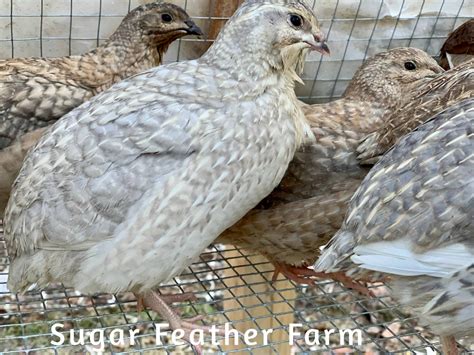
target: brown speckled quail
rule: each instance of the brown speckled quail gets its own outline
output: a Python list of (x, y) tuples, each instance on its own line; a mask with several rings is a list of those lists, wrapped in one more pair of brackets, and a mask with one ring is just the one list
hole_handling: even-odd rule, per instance
[(396, 143), (396, 141), (426, 121), (433, 115), (465, 99), (474, 97), (474, 60), (463, 63), (455, 68), (450, 70), (418, 87), (417, 90), (412, 93), (410, 101), (387, 116), (387, 118), (381, 127), (363, 139), (357, 148), (358, 158), (363, 165), (371, 165), (378, 161), (381, 156)]
[(300, 278), (301, 274), (315, 275), (309, 270), (298, 267), (314, 262), (320, 247), (326, 243), (341, 226), (349, 199), (367, 173), (369, 168), (359, 166), (356, 150), (361, 139), (381, 126), (387, 114), (409, 99), (414, 88), (435, 75), (443, 71), (431, 57), (423, 51), (412, 48), (398, 48), (377, 55), (370, 59), (358, 70), (346, 91), (342, 99), (323, 105), (303, 105), (303, 109), (317, 141), (301, 148), (296, 154), (282, 182), (260, 206), (250, 212), (240, 221), (219, 237), (218, 242), (236, 245), (261, 252), (275, 265), (277, 270), (297, 282), (312, 283), (311, 278)]
[(40, 288), (57, 281), (86, 293), (130, 291), (142, 296), (144, 304), (160, 313), (174, 329), (184, 329), (188, 338), (191, 330), (199, 326), (182, 320), (154, 289), (160, 284), (180, 274), (221, 233), (236, 222), (273, 190), (281, 180), (296, 150), (311, 134), (294, 91), (295, 82), (310, 50), (328, 51), (313, 11), (303, 0), (247, 0), (226, 25), (213, 45), (201, 58), (157, 67), (116, 84), (71, 112), (53, 125), (27, 155), (14, 187), (5, 214), (5, 238), (11, 260), (8, 285), (12, 291), (23, 292), (33, 285)]
[[(0, 170), (8, 171), (8, 174), (0, 174), (0, 219), (8, 197), (11, 184), (20, 168), (24, 155), (19, 153), (34, 144), (38, 133), (26, 137), (20, 142), (22, 149), (15, 148), (3, 151), (26, 133), (49, 126), (62, 116), (88, 99), (123, 79), (161, 64), (163, 55), (174, 40), (189, 34), (201, 34), (200, 30), (182, 8), (168, 3), (155, 2), (138, 7), (128, 14), (115, 32), (103, 45), (83, 55), (58, 58), (17, 58), (6, 60), (0, 60)], [(12, 150), (17, 154), (9, 155)]]
[(414, 309), (421, 321), (441, 337), (444, 355), (457, 355), (455, 337), (474, 336), (474, 97), (455, 104), (438, 114), (397, 141), (393, 148), (386, 153), (368, 174), (352, 198), (344, 223), (322, 254), (314, 268), (319, 272), (345, 272), (347, 276), (357, 279), (378, 280), (383, 277), (392, 290), (395, 298)]

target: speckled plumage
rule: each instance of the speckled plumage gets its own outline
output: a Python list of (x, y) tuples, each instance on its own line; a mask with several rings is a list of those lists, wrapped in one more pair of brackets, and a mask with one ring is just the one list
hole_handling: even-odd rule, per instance
[(215, 39), (226, 22), (226, 18), (231, 17), (239, 6), (243, 3), (243, 0), (222, 0), (214, 3), (211, 10), (212, 19), (209, 26), (208, 39), (213, 40)]
[[(219, 237), (218, 242), (233, 244), (253, 250), (258, 250), (273, 262), (298, 265), (314, 261), (319, 251), (320, 246), (325, 244), (341, 226), (349, 199), (369, 170), (360, 166), (356, 156), (356, 148), (363, 137), (381, 126), (384, 121), (384, 115), (397, 107), (410, 98), (413, 88), (442, 70), (431, 57), (421, 50), (410, 48), (399, 48), (387, 52), (381, 53), (366, 62), (355, 75), (342, 99), (323, 105), (302, 105), (305, 115), (316, 138), (315, 142), (304, 146), (297, 152), (282, 182), (260, 206), (250, 212), (239, 222)], [(404, 67), (405, 61), (416, 61), (419, 65), (418, 71), (407, 71)]]
[[(59, 118), (91, 97), (125, 78), (161, 64), (162, 56), (172, 41), (189, 33), (185, 31), (194, 25), (184, 10), (174, 5), (165, 3), (153, 3), (141, 6), (130, 13), (123, 21), (117, 30), (103, 45), (83, 55), (58, 58), (17, 58), (0, 61), (0, 149), (7, 147), (17, 138), (27, 132), (50, 125)], [(176, 18), (169, 24), (163, 22), (160, 16), (164, 13), (170, 13)]]
[(9, 198), (13, 183), (19, 172), (24, 158), (31, 147), (34, 146), (48, 128), (44, 127), (25, 134), (15, 141), (15, 143), (3, 149), (0, 153), (0, 218), (3, 217), (3, 213)]
[[(228, 23), (207, 53), (201, 59), (162, 66), (120, 82), (70, 113), (54, 125), (28, 155), (16, 182), (6, 211), (5, 234), (11, 262), (8, 286), (15, 291), (23, 291), (33, 283), (42, 288), (50, 282), (61, 282), (84, 292), (114, 292), (127, 290), (147, 294), (160, 283), (177, 275), (196, 258), (219, 234), (238, 220), (267, 195), (280, 182), (296, 149), (309, 131), (294, 92), (297, 65), (303, 63), (309, 48), (318, 48), (317, 38), (323, 38), (312, 10), (300, 1), (252, 1), (245, 3)], [(304, 27), (294, 28), (289, 21), (291, 14), (299, 14), (304, 20)]]
[[(6, 60), (0, 60), (0, 170), (16, 171), (16, 174), (0, 175), (0, 217), (2, 216), (9, 193), (9, 189), (20, 168), (23, 157), (18, 154), (21, 150), (17, 147), (8, 150), (4, 150), (13, 144), (24, 145), (24, 142), (15, 142), (24, 134), (49, 126), (62, 116), (85, 101), (123, 79), (161, 64), (162, 58), (171, 42), (188, 34), (199, 34), (199, 30), (182, 8), (171, 4), (156, 2), (138, 7), (127, 15), (113, 35), (101, 46), (83, 55), (58, 58), (17, 58)], [(160, 17), (164, 14), (169, 14), (173, 20), (167, 24)], [(6, 166), (1, 165), (3, 161), (14, 161)], [(11, 151), (17, 152), (14, 157), (9, 155)]]
[(414, 307), (423, 322), (427, 324), (439, 335), (448, 336), (474, 335), (473, 259), (474, 251), (474, 99), (467, 99), (450, 107), (402, 138), (371, 170), (353, 197), (343, 225), (315, 265), (317, 270), (331, 272), (343, 270), (351, 276), (377, 279), (381, 275), (390, 275), (389, 284), (394, 285), (394, 296), (408, 305)]
[(444, 73), (438, 77), (422, 85), (414, 92), (412, 98), (408, 103), (391, 114), (387, 119), (383, 126), (373, 133), (366, 137), (357, 149), (359, 158), (363, 164), (372, 164), (378, 160), (380, 156), (393, 146), (399, 138), (405, 135), (424, 122), (433, 115), (444, 110), (452, 105), (465, 99), (474, 97), (474, 59)]
[(392, 286), (394, 293), (398, 296), (401, 303), (409, 305), (415, 308), (417, 313), (422, 315), (422, 320), (427, 326), (431, 326), (438, 334), (452, 334), (459, 338), (466, 337), (474, 337), (474, 262), (445, 277), (441, 278), (427, 277), (405, 278), (398, 278), (393, 280)]

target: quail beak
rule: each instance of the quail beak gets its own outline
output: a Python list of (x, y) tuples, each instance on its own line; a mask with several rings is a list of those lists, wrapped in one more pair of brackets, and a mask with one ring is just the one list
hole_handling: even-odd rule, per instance
[(308, 45), (310, 49), (318, 52), (322, 54), (323, 55), (330, 55), (330, 50), (326, 43), (325, 36), (320, 32), (318, 32), (318, 33), (306, 36), (304, 42)]
[(185, 23), (188, 27), (188, 28), (184, 30), (188, 33), (186, 34), (193, 35), (202, 36), (203, 34), (202, 30), (191, 20), (186, 20)]

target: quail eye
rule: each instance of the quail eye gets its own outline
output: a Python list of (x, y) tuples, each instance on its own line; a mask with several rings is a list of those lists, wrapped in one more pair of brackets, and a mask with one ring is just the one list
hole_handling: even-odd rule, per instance
[(293, 14), (291, 15), (290, 16), (290, 23), (295, 27), (300, 27), (303, 23), (303, 19), (298, 15)]
[(406, 70), (412, 71), (417, 69), (417, 68), (416, 64), (412, 61), (407, 61), (409, 62), (405, 62), (404, 66)]
[(161, 17), (163, 21), (168, 23), (172, 21), (172, 16), (168, 14), (162, 14), (162, 16)]

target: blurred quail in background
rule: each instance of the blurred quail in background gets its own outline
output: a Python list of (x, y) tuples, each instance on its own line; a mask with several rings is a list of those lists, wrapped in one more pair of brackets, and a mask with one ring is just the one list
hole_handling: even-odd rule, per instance
[(455, 337), (474, 336), (474, 122), (474, 99), (470, 98), (452, 105), (403, 137), (383, 156), (366, 177), (352, 199), (346, 218), (341, 228), (324, 251), (315, 266), (317, 272), (344, 272), (351, 278), (377, 281), (383, 278), (393, 291), (395, 298), (414, 309), (423, 324), (429, 326), (436, 334), (440, 335), (444, 354), (449, 355), (458, 354)]
[(474, 19), (470, 19), (455, 30), (447, 39), (441, 49), (440, 54), (440, 65), (447, 70), (455, 67), (463, 63), (474, 59)]

